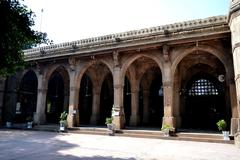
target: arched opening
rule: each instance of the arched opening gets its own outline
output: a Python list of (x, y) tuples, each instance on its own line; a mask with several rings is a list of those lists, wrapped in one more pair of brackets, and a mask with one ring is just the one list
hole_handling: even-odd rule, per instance
[(33, 118), (34, 111), (35, 112), (36, 112), (37, 94), (38, 81), (35, 73), (31, 70), (24, 75), (21, 81), (19, 89), (18, 100), (16, 106), (16, 111), (15, 122), (25, 122), (27, 117), (29, 117), (29, 116)]
[(80, 86), (79, 100), (79, 104), (80, 122), (81, 124), (86, 125), (90, 124), (90, 120), (92, 112), (92, 91), (93, 87), (92, 82), (90, 78), (87, 74), (84, 74), (82, 78)]
[(61, 114), (63, 111), (67, 111), (68, 113), (68, 96), (69, 88), (68, 90), (69, 83), (69, 79), (65, 70), (60, 67), (54, 71), (51, 76), (48, 82), (48, 89), (46, 103), (46, 111), (45, 109), (46, 115), (46, 122), (49, 123), (59, 123), (59, 118)]
[(163, 93), (162, 78), (160, 69), (157, 67), (152, 67), (147, 70), (146, 71), (142, 78), (140, 85), (141, 85), (140, 90), (139, 103), (140, 101), (140, 111), (139, 109), (140, 115), (140, 125), (142, 126), (157, 127), (161, 127), (162, 123), (163, 111), (164, 106), (163, 105)]
[(159, 66), (153, 59), (144, 56), (137, 59), (131, 63), (126, 71), (126, 75), (124, 89), (124, 108), (126, 121), (126, 125), (134, 126), (155, 127), (161, 127), (162, 123), (163, 111), (163, 98), (162, 79), (162, 75)]
[(113, 105), (113, 79), (111, 73), (109, 73), (105, 78), (102, 84), (101, 90), (100, 101), (100, 119), (99, 124), (101, 125), (105, 125), (105, 121), (107, 117), (111, 117), (111, 113)]
[(198, 50), (197, 54), (192, 53), (185, 57), (179, 64), (177, 70), (175, 74), (175, 91), (179, 91), (179, 93), (176, 92), (175, 100), (179, 99), (179, 110), (177, 109), (179, 113), (175, 112), (177, 118), (178, 113), (181, 118), (181, 124), (178, 125), (184, 129), (202, 130), (206, 130), (213, 131), (217, 130), (216, 122), (220, 119), (225, 119), (229, 125), (230, 123), (231, 112), (230, 105), (230, 101), (228, 93), (228, 87), (225, 80), (226, 71), (223, 65), (218, 58), (208, 53), (199, 51)]
[(105, 125), (105, 121), (106, 117), (111, 117), (111, 112), (113, 104), (113, 80), (111, 72), (107, 66), (107, 65), (102, 62), (95, 62), (94, 64), (88, 67), (82, 77), (80, 86), (79, 101), (79, 109), (80, 125)]

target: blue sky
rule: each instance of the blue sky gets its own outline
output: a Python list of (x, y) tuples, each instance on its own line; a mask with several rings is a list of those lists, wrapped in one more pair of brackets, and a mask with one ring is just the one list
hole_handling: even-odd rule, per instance
[[(98, 36), (131, 30), (138, 29), (172, 23), (201, 18), (204, 18), (219, 15), (225, 15), (228, 13), (229, 5), (229, 0), (25, 0), (24, 3), (35, 12), (36, 16), (35, 22), (36, 22), (34, 29), (43, 31), (47, 33), (49, 38), (53, 40), (54, 43), (59, 43), (77, 40), (85, 38)], [(40, 12), (42, 8), (44, 12)]]

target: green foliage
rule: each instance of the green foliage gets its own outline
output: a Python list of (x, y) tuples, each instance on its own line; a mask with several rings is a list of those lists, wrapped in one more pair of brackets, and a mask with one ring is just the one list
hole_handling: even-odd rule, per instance
[(216, 124), (219, 130), (222, 131), (226, 131), (227, 125), (226, 121), (224, 119), (220, 119), (222, 120), (219, 120)]
[(29, 115), (26, 119), (27, 122), (32, 122), (33, 120), (34, 119), (30, 116)]
[(112, 124), (113, 118), (111, 117), (107, 117), (105, 121), (105, 124)]
[(41, 43), (49, 43), (49, 41), (46, 37), (46, 33), (35, 31), (31, 28), (34, 24), (34, 13), (24, 5), (19, 2), (19, 0), (1, 0), (0, 3), (0, 47), (0, 76), (5, 77), (10, 75), (14, 73), (19, 70), (23, 69), (26, 64), (24, 61), (23, 49), (27, 49), (37, 45)]
[(166, 124), (162, 126), (161, 130), (163, 131), (168, 129), (169, 130), (173, 130), (175, 129), (171, 126)]
[(60, 118), (60, 122), (65, 122), (67, 119), (68, 113), (65, 111), (61, 113)]

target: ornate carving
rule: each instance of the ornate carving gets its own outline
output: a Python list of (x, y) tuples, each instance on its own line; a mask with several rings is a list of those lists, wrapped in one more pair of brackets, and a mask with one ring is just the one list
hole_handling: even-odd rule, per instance
[(115, 67), (118, 67), (119, 65), (119, 56), (118, 51), (114, 51), (113, 54), (113, 59)]
[(165, 61), (166, 62), (170, 60), (169, 55), (169, 46), (167, 45), (163, 45), (163, 57)]
[(69, 66), (71, 71), (75, 71), (76, 63), (76, 58), (72, 57), (71, 56), (68, 60), (70, 66)]
[(43, 68), (40, 64), (36, 62), (36, 68), (39, 74), (42, 75), (43, 73)]

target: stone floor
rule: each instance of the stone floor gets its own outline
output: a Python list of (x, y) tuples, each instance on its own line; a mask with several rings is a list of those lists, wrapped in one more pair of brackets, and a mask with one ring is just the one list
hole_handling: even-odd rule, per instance
[(231, 144), (208, 143), (202, 142), (196, 142), (169, 140), (138, 138), (121, 137), (113, 136), (89, 135), (82, 134), (62, 133), (35, 131), (5, 130), (0, 130), (0, 160), (51, 160), (60, 159), (75, 160), (79, 159), (96, 160), (129, 160), (142, 159), (179, 160), (220, 160), (240, 160), (240, 149)]

